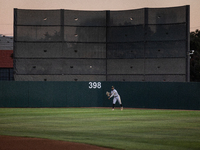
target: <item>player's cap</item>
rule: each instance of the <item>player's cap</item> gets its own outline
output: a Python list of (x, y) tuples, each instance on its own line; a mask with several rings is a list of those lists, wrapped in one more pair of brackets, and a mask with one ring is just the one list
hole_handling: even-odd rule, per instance
[(110, 87), (113, 88), (114, 88), (114, 86)]

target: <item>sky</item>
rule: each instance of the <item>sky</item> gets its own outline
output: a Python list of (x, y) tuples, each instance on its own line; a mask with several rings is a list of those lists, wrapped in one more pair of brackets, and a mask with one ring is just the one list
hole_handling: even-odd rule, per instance
[(200, 12), (200, 0), (0, 0), (0, 34), (2, 34), (8, 36), (13, 36), (13, 10), (14, 8), (23, 9), (61, 9), (82, 10), (126, 10), (142, 8), (147, 7), (151, 8), (168, 7), (173, 7), (177, 6), (190, 5), (190, 31), (195, 31), (196, 29), (200, 29), (200, 18), (199, 20)]

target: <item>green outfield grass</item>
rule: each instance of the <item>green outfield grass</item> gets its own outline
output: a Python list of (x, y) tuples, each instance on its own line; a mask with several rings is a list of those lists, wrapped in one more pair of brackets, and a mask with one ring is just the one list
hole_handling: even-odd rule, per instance
[(0, 135), (6, 135), (30, 137), (46, 138), (51, 139), (78, 142), (119, 149), (136, 150), (193, 150), (191, 149), (200, 150), (200, 111), (165, 110), (130, 109), (125, 109), (122, 111), (118, 109), (113, 110), (105, 108), (13, 108), (0, 108)]

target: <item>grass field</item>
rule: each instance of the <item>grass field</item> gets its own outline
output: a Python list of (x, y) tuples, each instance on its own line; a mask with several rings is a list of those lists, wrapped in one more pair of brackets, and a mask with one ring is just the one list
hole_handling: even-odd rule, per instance
[(113, 110), (105, 108), (0, 108), (0, 135), (9, 135), (16, 136), (35, 137), (77, 142), (119, 149), (136, 150), (200, 150), (200, 111), (163, 110), (133, 109), (126, 109), (122, 111), (118, 109)]

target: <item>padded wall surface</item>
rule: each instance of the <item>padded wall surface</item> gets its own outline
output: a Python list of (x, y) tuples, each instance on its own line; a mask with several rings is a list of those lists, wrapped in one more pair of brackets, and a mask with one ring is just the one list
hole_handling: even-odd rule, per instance
[(137, 81), (184, 82), (189, 81), (189, 61), (188, 57), (189, 45), (189, 6), (179, 6), (181, 7), (158, 8), (145, 8), (132, 10), (114, 11), (90, 11), (68, 10), (61, 9), (59, 10), (34, 10), (14, 9), (14, 63), (15, 81), (93, 81), (97, 80), (102, 81)]
[(1, 89), (0, 96), (0, 107), (28, 107), (28, 105), (29, 105), (27, 100), (28, 98), (28, 90), (27, 86), (30, 84), (20, 82), (4, 81), (5, 82), (0, 81), (0, 91)]
[[(91, 82), (11, 82), (13, 81), (8, 82), (0, 82), (0, 107), (41, 107), (107, 107), (112, 108), (112, 100), (108, 100), (106, 95), (106, 91), (110, 91), (111, 86), (114, 85), (121, 97), (124, 109), (129, 108), (145, 108), (168, 109), (185, 109), (200, 110), (200, 91), (200, 83), (178, 83), (144, 82), (95, 82), (95, 88), (91, 88)], [(120, 107), (118, 103), (116, 103), (116, 107)]]

